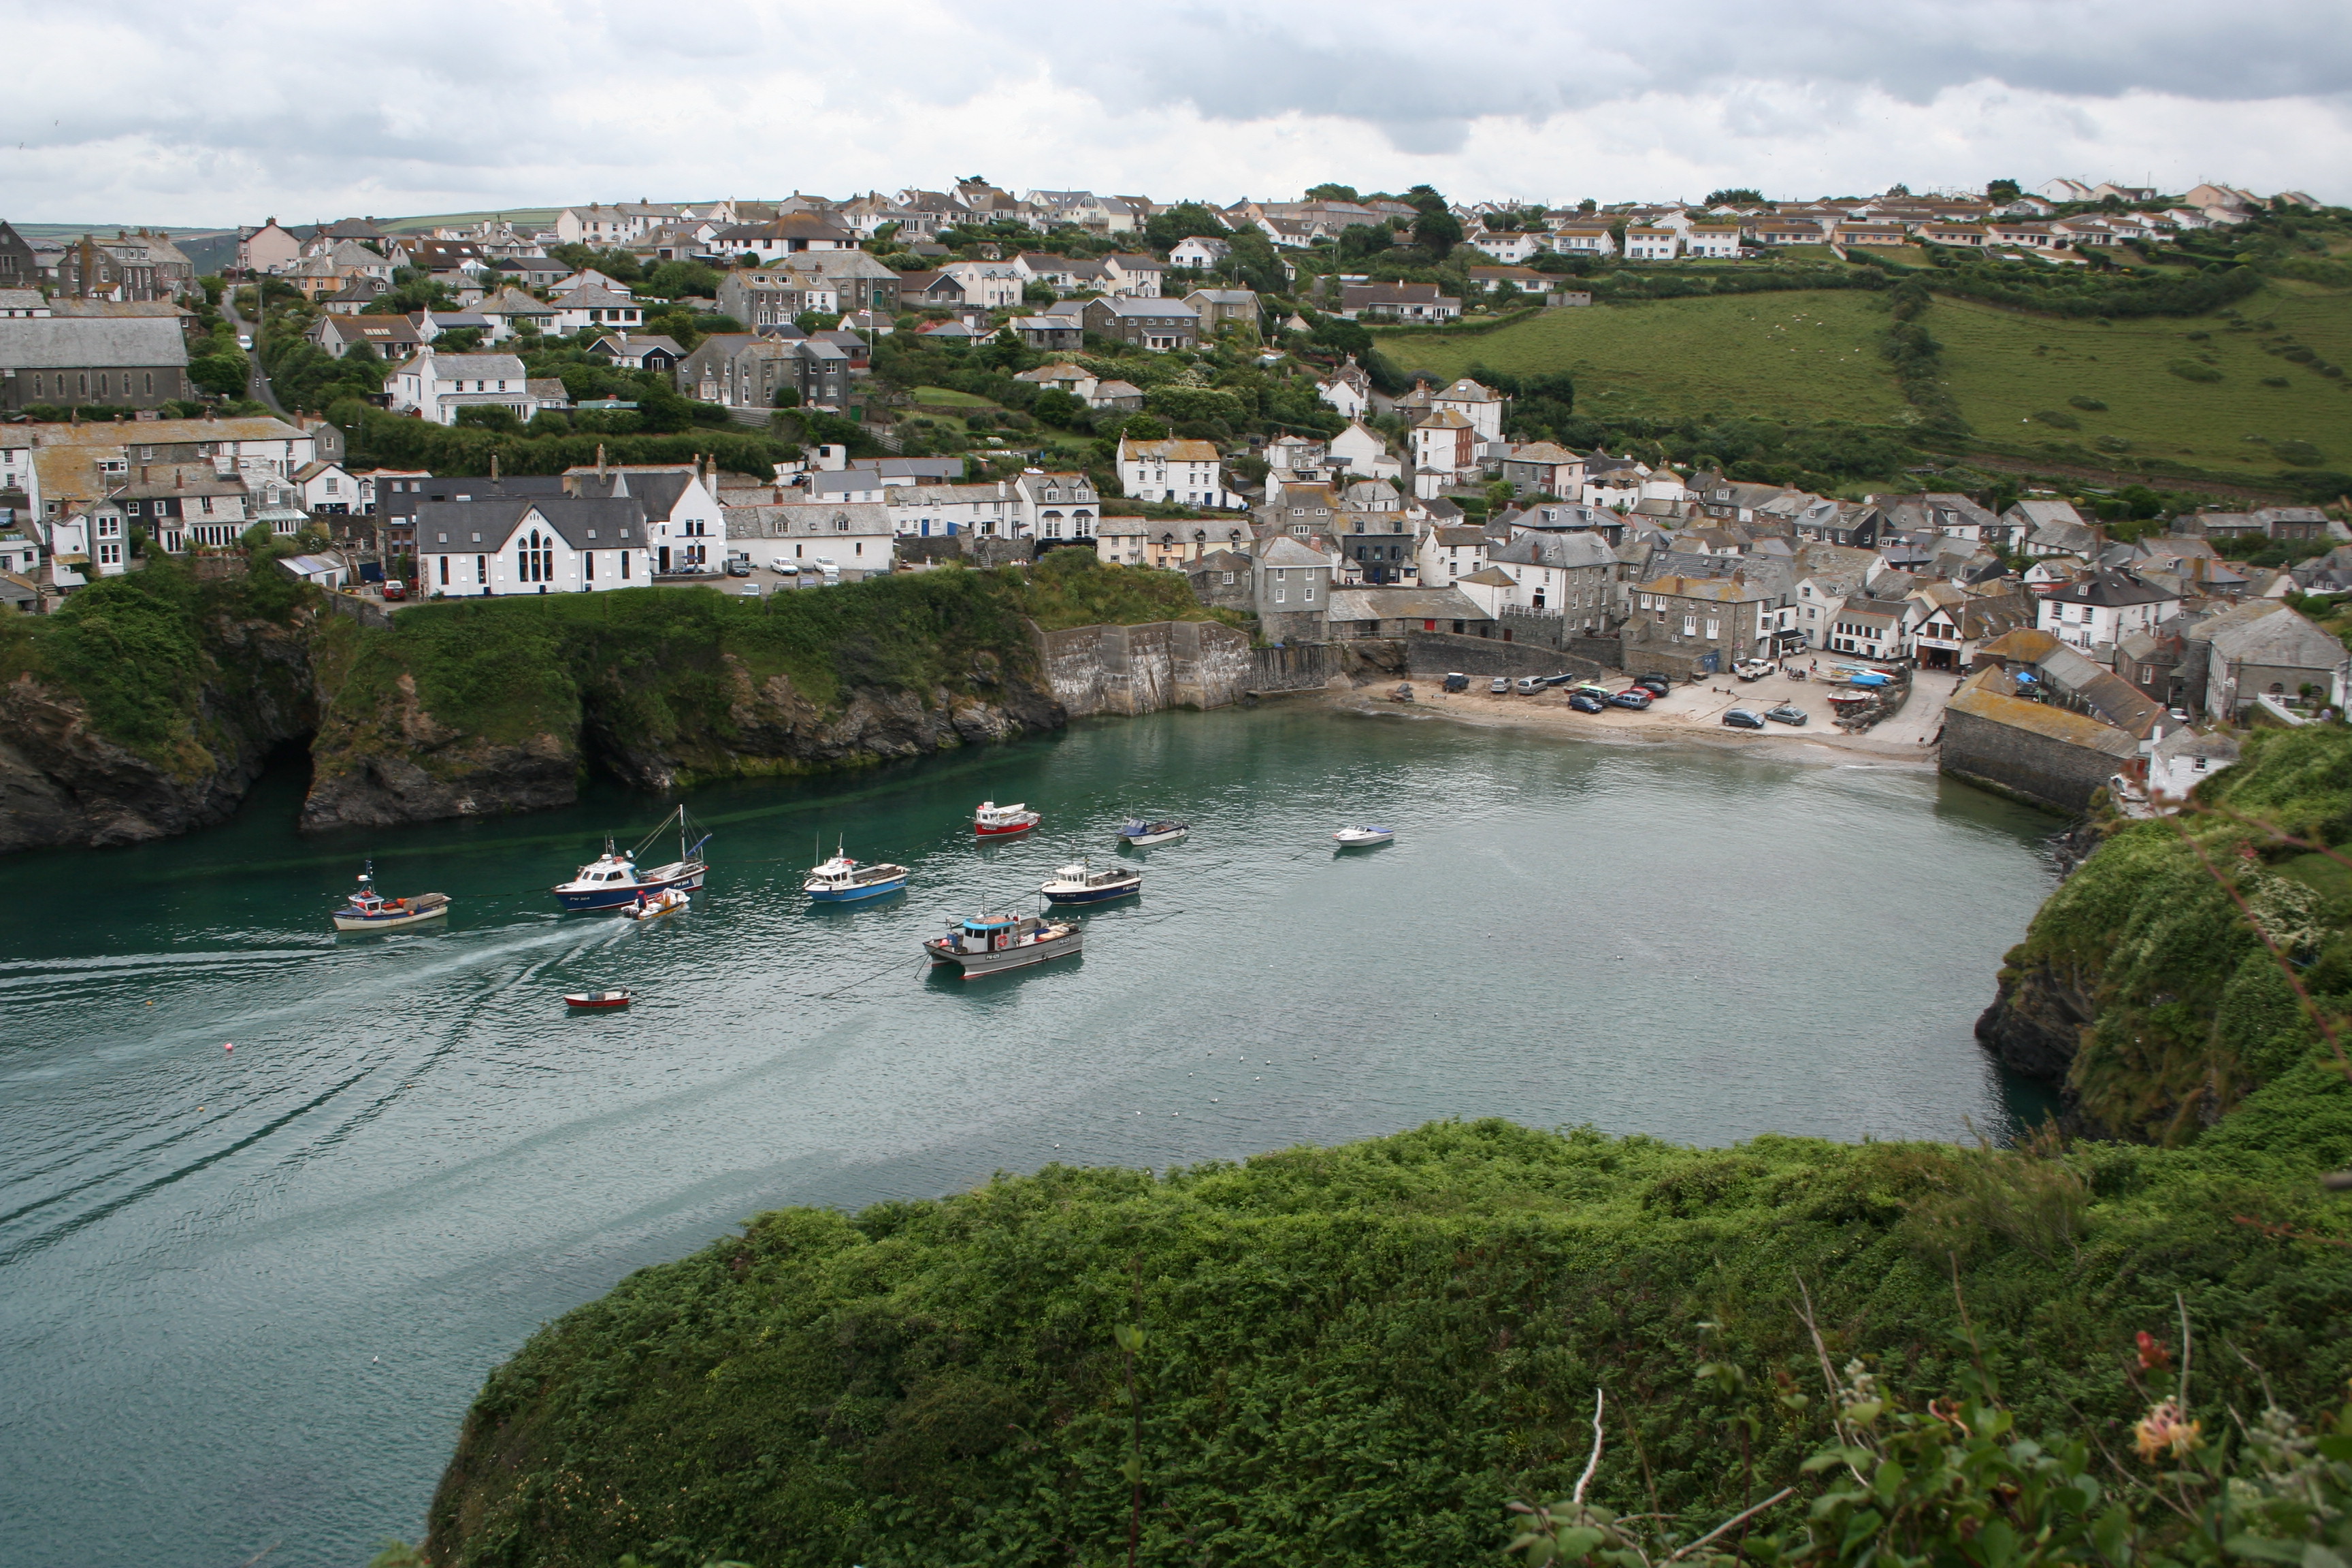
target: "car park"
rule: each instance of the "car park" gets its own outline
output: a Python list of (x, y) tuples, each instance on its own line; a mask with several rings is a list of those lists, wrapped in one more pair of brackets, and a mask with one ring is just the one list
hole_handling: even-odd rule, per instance
[(1516, 691), (1521, 695), (1533, 695), (1548, 689), (1548, 681), (1544, 677), (1521, 677), (1514, 683)]
[(1765, 710), (1764, 718), (1787, 725), (1801, 726), (1808, 722), (1809, 715), (1801, 709), (1790, 704), (1783, 704)]
[(1579, 711), (1589, 713), (1602, 712), (1609, 705), (1608, 701), (1586, 690), (1580, 689), (1571, 693), (1568, 700), (1570, 706)]
[(1748, 709), (1734, 707), (1726, 710), (1721, 717), (1721, 721), (1725, 726), (1753, 730), (1762, 730), (1765, 726), (1764, 719), (1758, 713)]
[(1491, 694), (1508, 694), (1510, 690), (1510, 682), (1508, 678), (1499, 676), (1492, 679), (1489, 689)]
[(1611, 699), (1611, 705), (1638, 710), (1646, 710), (1655, 700), (1654, 694), (1646, 688), (1636, 686), (1614, 694)]
[(1443, 690), (1449, 692), (1459, 692), (1467, 690), (1470, 679), (1466, 674), (1459, 672), (1450, 672), (1444, 677)]

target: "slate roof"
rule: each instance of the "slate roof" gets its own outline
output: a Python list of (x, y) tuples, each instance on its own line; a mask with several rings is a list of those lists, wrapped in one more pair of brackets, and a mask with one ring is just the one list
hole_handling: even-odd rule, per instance
[(2110, 607), (2122, 607), (2178, 600), (2178, 595), (2142, 582), (2128, 573), (2109, 569), (2099, 569), (2047, 595), (2046, 602)]
[(1286, 535), (1275, 537), (1258, 558), (1262, 565), (1272, 567), (1303, 567), (1328, 566), (1331, 563), (1328, 556), (1298, 543)]
[(1587, 531), (1555, 533), (1525, 533), (1489, 553), (1492, 561), (1566, 569), (1616, 566), (1615, 551), (1598, 534)]
[(1989, 668), (1965, 681), (1948, 704), (1947, 711), (1977, 718), (2120, 759), (2137, 755), (2138, 743), (2127, 732), (2093, 718), (2061, 708), (2014, 697), (2014, 679), (2000, 669)]
[(86, 318), (51, 316), (44, 318), (0, 318), (0, 368), (31, 370), (68, 368), (184, 366), (189, 363), (185, 340), (175, 317)]
[(545, 496), (490, 497), (462, 502), (424, 502), (415, 510), (415, 536), (419, 553), (485, 553), (497, 552), (527, 519), (534, 513), (576, 550), (642, 546), (646, 542), (646, 509), (637, 499), (583, 499)]
[(1336, 622), (1356, 622), (1389, 619), (1492, 620), (1492, 616), (1458, 589), (1419, 587), (1374, 587), (1370, 588), (1335, 588), (1328, 593), (1328, 619)]
[(2332, 670), (2345, 664), (2348, 657), (2345, 644), (2291, 609), (2223, 628), (2210, 638), (2215, 654), (2231, 663), (2287, 668)]

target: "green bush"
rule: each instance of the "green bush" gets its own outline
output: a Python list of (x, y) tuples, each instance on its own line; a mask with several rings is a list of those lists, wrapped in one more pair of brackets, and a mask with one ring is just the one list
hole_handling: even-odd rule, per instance
[(2072, 430), (2080, 428), (2080, 420), (2072, 414), (2052, 410), (2042, 410), (2035, 413), (2033, 418), (2038, 422), (2063, 429)]
[(2188, 381), (2203, 384), (2217, 383), (2223, 379), (2223, 374), (2214, 367), (2192, 361), (2175, 361), (2167, 365), (2171, 374)]
[(2107, 410), (2108, 405), (2098, 398), (2077, 394), (2067, 400), (2071, 407), (2090, 412), (2103, 412)]

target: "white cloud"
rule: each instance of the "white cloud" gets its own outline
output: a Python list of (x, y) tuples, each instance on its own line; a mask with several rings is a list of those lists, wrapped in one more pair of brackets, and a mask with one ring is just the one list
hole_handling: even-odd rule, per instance
[(539, 0), (488, 6), (425, 0), (394, 8), (333, 0), (201, 8), (131, 0), (92, 13), (8, 0), (17, 70), (0, 112), (0, 216), (30, 221), (226, 223), (539, 205), (572, 201), (936, 185), (975, 173), (1009, 184), (1213, 197), (1288, 195), (1315, 181), (1559, 199), (1694, 196), (1727, 184), (1800, 196), (2073, 174), (2184, 186), (2205, 177), (2352, 200), (2352, 41), (2335, 0), (2241, 0), (2225, 11), (2187, 0), (1656, 0), (1637, 11), (1585, 1), (1507, 0), (1442, 12), (1385, 0), (1186, 4), (1132, 10), (1054, 0), (982, 9), (902, 0), (881, 26), (868, 9), (798, 0), (688, 0), (664, 6)]

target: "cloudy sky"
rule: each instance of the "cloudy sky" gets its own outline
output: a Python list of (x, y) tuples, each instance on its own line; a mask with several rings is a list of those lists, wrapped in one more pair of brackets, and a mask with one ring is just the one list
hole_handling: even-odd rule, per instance
[(2179, 190), (2204, 178), (2352, 203), (2352, 32), (2341, 0), (1488, 0), (1482, 5), (1377, 0), (1184, 0), (1133, 6), (1077, 0), (821, 5), (806, 0), (533, 0), (189, 4), (126, 0), (91, 8), (0, 0), (14, 68), (0, 107), (0, 219), (206, 226), (434, 213), (618, 199), (841, 194), (983, 175), (1001, 184), (1215, 198), (1288, 195), (1323, 179), (1391, 190), (1425, 182), (1458, 197), (1692, 199), (1730, 184), (1784, 197), (1980, 185), (1988, 177), (2116, 179)]

